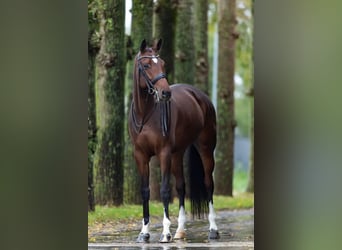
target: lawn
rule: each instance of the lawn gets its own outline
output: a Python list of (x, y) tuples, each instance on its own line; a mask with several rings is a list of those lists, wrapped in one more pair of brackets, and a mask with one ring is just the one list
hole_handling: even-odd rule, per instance
[[(96, 222), (105, 222), (113, 220), (123, 220), (142, 219), (142, 205), (131, 205), (125, 204), (117, 207), (103, 206), (96, 206), (95, 212), (88, 213), (88, 225), (90, 226)], [(237, 209), (250, 208), (254, 206), (254, 195), (247, 193), (238, 193), (234, 197), (218, 196), (214, 195), (214, 205), (216, 210), (228, 210)], [(158, 215), (162, 216), (163, 207), (161, 202), (151, 201), (150, 204), (150, 215)], [(170, 215), (178, 216), (178, 201), (175, 197), (173, 204), (172, 202), (169, 207)], [(186, 201), (185, 207), (189, 209), (190, 206), (188, 201)]]

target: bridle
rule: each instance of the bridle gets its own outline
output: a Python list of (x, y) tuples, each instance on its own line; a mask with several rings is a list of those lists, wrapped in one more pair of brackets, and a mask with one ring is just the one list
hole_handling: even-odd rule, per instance
[[(139, 73), (139, 77), (138, 82), (140, 82), (140, 75), (144, 76), (148, 90), (148, 94), (155, 96), (156, 101), (152, 110), (147, 114), (145, 113), (142, 119), (141, 123), (138, 122), (134, 110), (132, 101), (132, 115), (133, 121), (138, 132), (140, 133), (145, 123), (152, 114), (158, 102), (160, 109), (160, 122), (162, 133), (164, 137), (168, 135), (171, 119), (171, 112), (170, 101), (160, 101), (158, 90), (154, 86), (159, 80), (164, 78), (167, 79), (166, 74), (162, 73), (159, 74), (151, 80), (148, 76), (141, 62), (141, 59), (146, 58), (150, 58), (155, 63), (157, 62), (159, 55), (154, 56), (138, 56), (136, 59), (138, 66)], [(147, 103), (147, 98), (146, 101)]]
[(159, 74), (154, 78), (151, 80), (148, 76), (141, 62), (141, 59), (147, 58), (151, 58), (155, 63), (154, 58), (156, 61), (159, 56), (160, 55), (158, 55), (154, 56), (140, 56), (136, 59), (138, 64), (139, 74), (139, 83), (140, 81), (140, 75), (141, 75), (145, 78), (146, 84), (148, 88), (148, 92), (150, 95), (154, 95), (158, 103), (160, 100), (158, 92), (158, 91), (154, 86), (159, 80), (165, 78), (167, 79), (166, 74), (163, 73), (163, 72)]

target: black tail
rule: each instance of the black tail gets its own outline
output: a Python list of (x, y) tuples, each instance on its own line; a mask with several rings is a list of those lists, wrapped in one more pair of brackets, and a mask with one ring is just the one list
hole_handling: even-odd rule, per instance
[(202, 161), (200, 156), (195, 146), (191, 145), (188, 149), (188, 154), (187, 152), (188, 160), (187, 158), (189, 175), (190, 189), (191, 212), (193, 216), (197, 216), (199, 219), (204, 213), (208, 214), (208, 196), (206, 187), (204, 181), (204, 169)]

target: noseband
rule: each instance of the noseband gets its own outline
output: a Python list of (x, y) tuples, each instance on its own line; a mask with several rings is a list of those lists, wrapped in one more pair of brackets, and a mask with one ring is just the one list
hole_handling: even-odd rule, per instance
[(159, 55), (155, 56), (142, 56), (137, 58), (139, 73), (139, 78), (141, 73), (145, 79), (148, 89), (148, 93), (156, 96), (157, 102), (159, 102), (159, 98), (158, 91), (154, 86), (159, 80), (163, 78), (167, 78), (165, 74), (163, 72), (159, 74), (153, 79), (151, 80), (148, 76), (146, 72), (143, 67), (142, 63), (140, 61), (141, 59), (146, 58), (151, 58), (155, 63), (154, 59), (157, 60), (157, 58), (160, 56)]

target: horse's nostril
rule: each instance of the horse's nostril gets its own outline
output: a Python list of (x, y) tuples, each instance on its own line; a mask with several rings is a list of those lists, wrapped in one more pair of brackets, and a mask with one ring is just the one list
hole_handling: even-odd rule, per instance
[(171, 92), (169, 91), (164, 91), (163, 89), (162, 93), (162, 97), (165, 99), (169, 99), (171, 96)]

